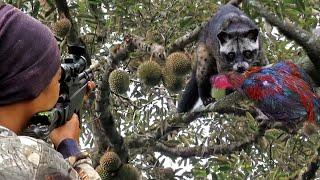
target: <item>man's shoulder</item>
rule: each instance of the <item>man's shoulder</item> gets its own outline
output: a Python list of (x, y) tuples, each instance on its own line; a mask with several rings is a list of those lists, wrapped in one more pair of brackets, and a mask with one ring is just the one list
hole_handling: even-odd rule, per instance
[(22, 176), (26, 179), (37, 179), (37, 177), (48, 177), (54, 175), (54, 176), (58, 175), (60, 177), (72, 177), (77, 176), (77, 174), (71, 175), (70, 172), (72, 172), (72, 168), (68, 162), (63, 159), (62, 155), (51, 147), (49, 144), (41, 140), (26, 136), (18, 136), (0, 127), (0, 169), (0, 177), (6, 177), (10, 179), (21, 179)]

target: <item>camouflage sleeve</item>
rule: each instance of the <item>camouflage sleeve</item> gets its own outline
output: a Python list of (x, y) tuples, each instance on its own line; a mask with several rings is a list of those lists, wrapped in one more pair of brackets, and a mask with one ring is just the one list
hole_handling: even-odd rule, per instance
[(78, 155), (68, 157), (67, 160), (78, 173), (81, 179), (90, 180), (101, 180), (100, 176), (99, 175), (95, 170), (92, 165), (92, 162), (90, 158), (88, 153), (82, 152), (84, 153), (76, 154)]
[(80, 179), (77, 173), (68, 162), (63, 159), (62, 155), (56, 151), (46, 143), (44, 141), (25, 136), (9, 136), (5, 137), (0, 137), (0, 179), (20, 180), (21, 179), (40, 179), (38, 180), (47, 179)]

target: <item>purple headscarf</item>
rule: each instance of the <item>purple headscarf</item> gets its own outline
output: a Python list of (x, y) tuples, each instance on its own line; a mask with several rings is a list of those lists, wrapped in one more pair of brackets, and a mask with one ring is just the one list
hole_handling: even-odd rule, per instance
[(37, 20), (25, 14), (16, 8), (10, 5), (7, 5), (0, 7), (0, 106), (15, 103), (20, 101), (34, 99), (48, 86), (60, 66), (60, 52), (56, 41), (51, 31), (47, 27)]

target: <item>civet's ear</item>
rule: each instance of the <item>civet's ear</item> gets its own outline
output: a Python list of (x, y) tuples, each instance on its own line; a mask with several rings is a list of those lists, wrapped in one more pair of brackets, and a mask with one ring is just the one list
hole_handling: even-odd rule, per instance
[(224, 31), (221, 31), (217, 36), (219, 40), (220, 44), (221, 45), (225, 44), (227, 41), (228, 39), (229, 41), (230, 37), (228, 33)]

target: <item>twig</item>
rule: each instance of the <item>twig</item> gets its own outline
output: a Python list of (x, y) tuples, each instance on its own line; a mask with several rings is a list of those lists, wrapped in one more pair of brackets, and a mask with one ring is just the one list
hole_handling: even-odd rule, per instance
[(126, 102), (132, 106), (136, 107), (134, 108), (140, 108), (138, 106), (133, 103), (130, 99), (126, 97), (116, 93), (112, 91), (111, 92), (111, 93), (120, 98), (126, 101)]

